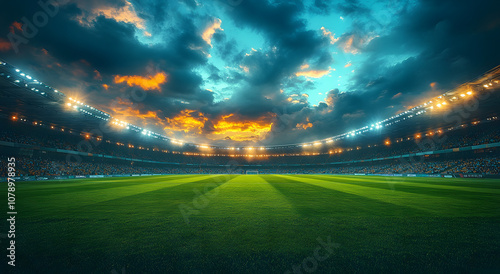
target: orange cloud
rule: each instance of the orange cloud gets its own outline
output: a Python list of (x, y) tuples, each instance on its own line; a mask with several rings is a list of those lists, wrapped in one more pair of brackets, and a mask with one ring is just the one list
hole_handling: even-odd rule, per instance
[(400, 92), (396, 94), (390, 99), (395, 99), (401, 96), (403, 94)]
[(11, 49), (11, 43), (5, 40), (1, 39), (0, 40), (0, 51), (7, 51)]
[(94, 70), (95, 76), (94, 74), (94, 79), (97, 80), (102, 80), (102, 77), (99, 71), (98, 70)]
[(133, 75), (131, 76), (125, 76), (115, 75), (114, 79), (114, 83), (118, 83), (117, 84), (125, 82), (130, 86), (139, 86), (145, 90), (156, 90), (160, 91), (160, 85), (167, 81), (167, 76), (165, 72), (160, 72), (153, 76), (145, 76), (147, 77)]
[(75, 18), (81, 25), (91, 26), (96, 20), (98, 16), (103, 16), (108, 19), (112, 19), (118, 22), (133, 24), (137, 29), (146, 30), (145, 20), (138, 16), (133, 5), (129, 2), (125, 0), (120, 8), (113, 6), (100, 6), (96, 8), (89, 6), (93, 2), (79, 2), (78, 4), (79, 8), (85, 11), (86, 13)]
[(201, 134), (206, 121), (208, 120), (203, 113), (193, 110), (186, 109), (182, 111), (177, 115), (172, 118), (166, 118), (164, 130), (167, 132), (173, 133), (173, 131), (183, 131), (186, 133), (194, 133)]
[(313, 70), (296, 72), (295, 74), (297, 77), (302, 76), (314, 78), (320, 78), (330, 73), (331, 69), (327, 69), (329, 70)]
[(247, 120), (234, 114), (222, 116), (215, 122), (213, 124), (214, 131), (206, 135), (210, 139), (215, 140), (230, 139), (236, 141), (256, 141), (263, 138), (271, 130), (273, 123), (272, 121), (276, 115), (273, 113), (269, 113), (254, 120)]
[(105, 84), (104, 84), (102, 85), (104, 89), (105, 88), (107, 91), (109, 87), (109, 85)]
[(340, 43), (339, 41), (340, 47), (345, 53), (348, 53), (355, 54), (359, 53), (360, 48), (362, 48), (368, 44), (369, 44), (371, 40), (379, 36), (366, 36), (362, 37), (356, 36), (352, 34), (348, 36), (344, 39), (344, 37)]
[(346, 68), (352, 66), (352, 63), (349, 61), (344, 67)]
[(208, 44), (212, 47), (211, 40), (217, 29), (218, 30), (224, 31), (223, 30), (221, 27), (221, 20), (217, 18), (206, 28), (205, 29), (202, 34), (202, 39)]
[(333, 33), (325, 28), (323, 27), (321, 27), (322, 32), (324, 36), (329, 38), (331, 44), (335, 44), (339, 39), (340, 38), (335, 38)]
[(299, 69), (303, 70), (309, 68), (309, 64), (305, 64), (299, 67), (301, 68)]
[(16, 33), (15, 32), (16, 29), (20, 31), (22, 31), (22, 24), (18, 22), (14, 21), (9, 28), (10, 28), (10, 32), (12, 33)]
[(296, 124), (296, 128), (300, 128), (304, 129), (304, 130), (308, 128), (313, 127), (313, 124), (309, 122), (305, 123), (300, 123)]
[(344, 52), (348, 53), (357, 54), (358, 53), (358, 49), (357, 49), (353, 46), (354, 36), (355, 35), (352, 35), (343, 43), (342, 48), (344, 51)]
[(159, 117), (156, 112), (152, 111), (141, 112), (140, 110), (133, 108), (133, 103), (129, 101), (124, 100), (119, 97), (110, 108), (111, 112), (114, 113), (114, 117), (120, 120), (125, 121), (131, 123), (138, 123), (139, 119), (143, 125), (147, 125), (151, 123), (158, 125), (164, 125), (164, 120)]
[(244, 72), (249, 73), (249, 68), (246, 66), (240, 65), (240, 68), (243, 69)]

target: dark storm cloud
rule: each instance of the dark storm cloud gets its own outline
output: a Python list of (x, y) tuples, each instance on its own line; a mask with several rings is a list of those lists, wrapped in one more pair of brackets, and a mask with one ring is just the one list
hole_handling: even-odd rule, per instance
[[(401, 16), (401, 23), (386, 36), (375, 38), (366, 49), (370, 59), (365, 66), (359, 69), (352, 88), (358, 92), (379, 93), (384, 90), (388, 91), (387, 97), (392, 96), (400, 92), (417, 96), (424, 91), (428, 90), (430, 83), (437, 82), (441, 88), (448, 89), (471, 79), (498, 65), (498, 44), (500, 40), (500, 21), (496, 11), (500, 7), (499, 3), (490, 2), (486, 5), (481, 5), (468, 1), (424, 1), (412, 11)], [(387, 64), (391, 57), (404, 54), (415, 55), (400, 63), (393, 65)]]
[[(284, 95), (280, 94), (281, 84), (289, 79), (301, 64), (310, 59), (316, 60), (316, 66), (324, 66), (332, 61), (331, 56), (325, 52), (324, 46), (328, 43), (316, 30), (309, 30), (305, 28), (306, 24), (305, 20), (301, 18), (305, 9), (301, 2), (272, 4), (267, 1), (246, 1), (229, 12), (236, 25), (244, 29), (250, 29), (264, 35), (267, 40), (265, 49), (253, 52), (247, 57), (242, 51), (234, 61), (249, 68), (249, 74), (247, 80), (249, 85), (237, 91), (226, 105), (233, 107), (250, 116), (257, 116), (277, 108), (281, 108), (289, 103)], [(303, 108), (290, 105), (289, 109)]]
[[(336, 134), (370, 123), (369, 118), (380, 119), (394, 115), (396, 111), (405, 109), (404, 105), (429, 94), (431, 83), (436, 82), (442, 92), (472, 79), (498, 65), (498, 45), (500, 41), (500, 19), (497, 15), (500, 4), (492, 1), (483, 4), (467, 1), (422, 1), (412, 10), (401, 14), (392, 30), (386, 35), (373, 39), (364, 49), (364, 53), (369, 55), (367, 62), (358, 68), (350, 89), (347, 93), (335, 95), (333, 111), (324, 116), (322, 122), (316, 122), (309, 132), (315, 136), (328, 137), (327, 128), (339, 128)], [(395, 63), (393, 61), (406, 55), (413, 55), (403, 61)], [(346, 118), (351, 118), (350, 123), (346, 123)], [(394, 96), (400, 92), (404, 96)], [(390, 107), (396, 104), (396, 108)], [(364, 116), (358, 115), (364, 112)]]
[[(82, 10), (75, 2), (61, 6), (58, 14), (49, 20), (49, 24), (40, 29), (38, 35), (31, 40), (27, 46), (21, 45), (20, 54), (11, 58), (31, 60), (34, 67), (37, 60), (30, 54), (34, 48), (46, 50), (63, 65), (84, 60), (90, 64), (89, 73), (96, 70), (104, 76), (123, 75), (143, 75), (153, 62), (156, 66), (151, 72), (165, 71), (169, 76), (163, 92), (165, 96), (181, 97), (188, 99), (207, 101), (210, 97), (204, 95), (197, 99), (197, 95), (203, 94), (198, 86), (202, 83), (201, 77), (192, 69), (207, 62), (207, 56), (202, 52), (210, 47), (199, 36), (199, 30), (193, 21), (205, 18), (183, 17), (178, 19), (175, 25), (169, 24), (170, 41), (166, 44), (160, 44), (150, 45), (139, 42), (134, 25), (116, 21), (99, 15), (92, 21), (90, 26), (82, 25), (75, 19), (88, 14), (88, 10)], [(11, 16), (1, 16), (3, 30), (7, 33), (12, 22), (18, 21), (27, 14), (32, 14), (37, 8), (20, 2), (9, 2), (9, 10), (19, 11)], [(82, 2), (89, 10), (107, 5), (111, 5), (117, 8), (123, 6), (124, 1), (106, 2)], [(153, 6), (145, 5), (141, 6), (146, 10), (167, 10), (167, 4), (163, 4), (161, 9), (156, 1), (146, 1)], [(157, 23), (165, 19), (164, 13), (158, 11), (149, 13)], [(59, 83), (59, 78), (52, 79), (50, 74), (43, 78), (48, 82)]]

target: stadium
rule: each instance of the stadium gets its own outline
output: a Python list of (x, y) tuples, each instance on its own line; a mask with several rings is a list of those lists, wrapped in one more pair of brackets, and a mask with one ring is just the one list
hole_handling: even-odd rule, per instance
[[(0, 38), (0, 180), (6, 221), (0, 227), (0, 242), (3, 252), (2, 273), (371, 273), (385, 272), (436, 273), (440, 272), (493, 273), (500, 271), (500, 112), (500, 69), (493, 37), (500, 37), (493, 1), (481, 9), (483, 17), (470, 33), (462, 29), (462, 35), (482, 41), (483, 49), (451, 39), (454, 28), (470, 8), (468, 3), (409, 3), (390, 16), (375, 2), (364, 7), (355, 0), (336, 5), (324, 3), (278, 4), (271, 1), (214, 1), (214, 7), (180, 1), (171, 7), (153, 8), (126, 1), (115, 4), (51, 3), (30, 8), (10, 7), (12, 14), (0, 20), (8, 38)], [(409, 45), (386, 44), (413, 30), (428, 41), (417, 56)], [(153, 11), (175, 9), (178, 18), (158, 29), (160, 15)], [(437, 21), (426, 33), (410, 13)], [(378, 21), (362, 36), (357, 23)], [(154, 38), (169, 32), (174, 38), (167, 43)], [(30, 23), (41, 32), (28, 38)], [(338, 27), (338, 36), (328, 29), (346, 23), (353, 28)], [(380, 15), (394, 18), (384, 29), (383, 24)], [(71, 43), (55, 34), (75, 35)], [(42, 11), (48, 23), (38, 23)], [(457, 18), (443, 11), (454, 8)], [(21, 15), (34, 13), (32, 22)], [(328, 28), (333, 16), (338, 22)], [(398, 54), (384, 51), (387, 46)]]

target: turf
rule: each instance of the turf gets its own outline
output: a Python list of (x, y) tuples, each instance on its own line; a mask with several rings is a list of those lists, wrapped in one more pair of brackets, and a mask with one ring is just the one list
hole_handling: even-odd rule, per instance
[[(170, 273), (254, 273), (361, 272), (409, 272), (413, 273), (460, 272), (498, 272), (500, 268), (500, 186), (499, 180), (477, 179), (409, 178), (309, 175), (172, 175), (166, 176), (137, 177), (17, 183), (16, 266), (7, 271), (21, 273)], [(318, 239), (324, 243), (330, 239), (329, 249), (323, 248)], [(6, 187), (1, 187), (0, 196), (6, 198)], [(320, 248), (321, 260), (315, 259), (314, 254)], [(3, 221), (1, 234), (7, 231), (7, 224)], [(2, 249), (7, 241), (2, 238)]]

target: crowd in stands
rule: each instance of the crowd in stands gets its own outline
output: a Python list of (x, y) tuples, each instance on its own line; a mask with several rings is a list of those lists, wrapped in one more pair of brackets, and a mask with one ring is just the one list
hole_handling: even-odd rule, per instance
[[(373, 174), (457, 174), (461, 173), (474, 174), (500, 174), (500, 157), (477, 158), (454, 160), (435, 160), (412, 162), (403, 162), (398, 160), (386, 161), (382, 163), (365, 163), (324, 167), (268, 168), (250, 168), (262, 174), (352, 174), (356, 173)], [(130, 174), (245, 174), (247, 168), (241, 166), (215, 167), (176, 167), (161, 165), (144, 165), (144, 163), (136, 163), (126, 162), (122, 163), (98, 162), (86, 162), (74, 163), (61, 160), (56, 160), (44, 158), (16, 157), (16, 176), (53, 176), (76, 175), (107, 175)], [(0, 157), (0, 177), (7, 177), (7, 157)]]
[[(438, 150), (483, 144), (500, 142), (500, 128), (497, 121), (489, 124), (470, 125), (465, 128), (431, 136), (423, 136), (417, 139), (406, 140), (405, 138), (393, 139), (389, 146), (382, 144), (368, 147), (366, 144), (358, 149), (347, 142), (337, 142), (331, 150), (342, 150), (342, 153), (324, 154), (309, 156), (279, 156), (257, 157), (250, 158), (242, 157), (216, 156), (211, 157), (195, 156), (171, 153), (172, 148), (164, 141), (151, 142), (148, 146), (141, 144), (130, 142), (122, 142), (123, 145), (116, 145), (117, 141), (104, 138), (100, 140), (89, 139), (79, 134), (47, 129), (30, 125), (17, 125), (10, 130), (5, 130), (0, 133), (0, 141), (4, 141), (40, 147), (45, 147), (77, 151), (81, 151), (112, 156), (175, 163), (193, 164), (224, 165), (235, 161), (241, 164), (281, 165), (286, 164), (309, 164), (328, 163), (379, 158), (415, 153), (432, 150)], [(92, 146), (79, 145), (84, 140), (88, 141)], [(265, 152), (271, 154), (275, 152), (270, 150)], [(140, 145), (144, 145), (143, 149), (139, 149)], [(132, 143), (133, 148), (127, 146)], [(166, 150), (170, 151), (168, 153), (162, 152)]]

